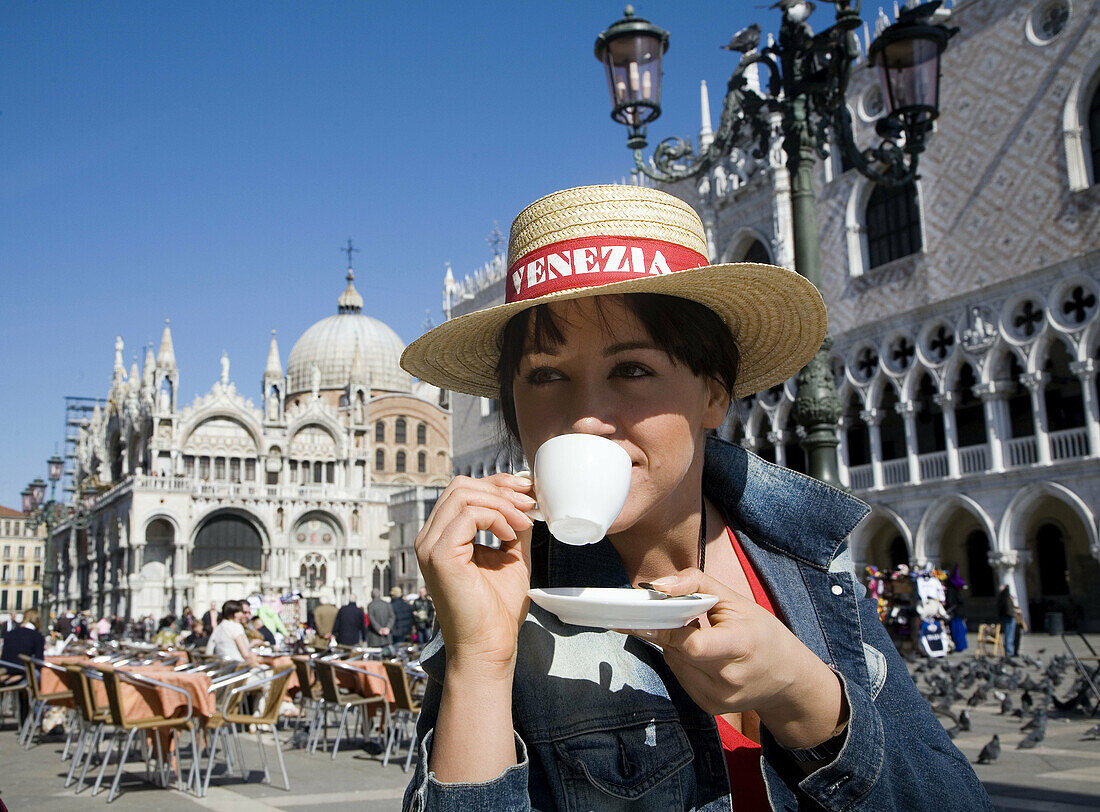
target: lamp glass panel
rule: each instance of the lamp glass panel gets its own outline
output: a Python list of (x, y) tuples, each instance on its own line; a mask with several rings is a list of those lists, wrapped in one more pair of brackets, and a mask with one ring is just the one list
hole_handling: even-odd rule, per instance
[(935, 110), (938, 106), (939, 45), (935, 40), (923, 38), (899, 39), (884, 46), (876, 59), (876, 65), (886, 107), (886, 113), (890, 114), (914, 107), (928, 107)]
[[(646, 35), (618, 37), (607, 44), (604, 60), (612, 106), (640, 101), (650, 102), (658, 106), (660, 101), (662, 42), (658, 37)], [(652, 108), (631, 106), (615, 117), (620, 123), (638, 125), (651, 121), (655, 112)]]
[(58, 457), (51, 457), (48, 461), (48, 477), (51, 482), (55, 482), (59, 480), (63, 473), (63, 461)]
[(35, 504), (31, 493), (29, 490), (22, 492), (22, 508), (24, 513), (31, 513), (35, 508)]
[(45, 493), (45, 485), (36, 483), (31, 485), (32, 498), (36, 504), (41, 504), (44, 499)]

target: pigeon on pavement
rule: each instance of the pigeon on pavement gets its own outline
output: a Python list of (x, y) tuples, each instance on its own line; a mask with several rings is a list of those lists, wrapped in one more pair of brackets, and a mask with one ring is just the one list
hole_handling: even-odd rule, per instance
[(1000, 740), (998, 735), (994, 734), (992, 738), (982, 749), (978, 758), (978, 764), (988, 764), (996, 761), (1000, 754), (1001, 750)]
[(1045, 725), (1041, 725), (1033, 730), (1017, 745), (1017, 749), (1031, 749), (1037, 746), (1045, 737)]

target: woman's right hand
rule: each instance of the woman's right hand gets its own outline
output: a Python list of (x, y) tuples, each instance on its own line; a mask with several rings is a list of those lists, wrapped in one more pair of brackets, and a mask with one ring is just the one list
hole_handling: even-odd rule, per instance
[[(527, 592), (530, 586), (530, 549), (532, 520), (523, 512), (535, 506), (530, 479), (502, 473), (479, 479), (459, 476), (450, 481), (414, 543), (418, 562), (433, 599), (446, 648), (449, 665), (471, 665), (510, 676), (514, 664), (519, 628), (527, 614)], [(499, 550), (473, 543), (479, 530), (491, 531), (501, 542)]]

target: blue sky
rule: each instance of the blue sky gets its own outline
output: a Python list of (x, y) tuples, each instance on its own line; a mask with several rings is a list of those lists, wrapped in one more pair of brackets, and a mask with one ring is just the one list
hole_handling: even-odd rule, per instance
[[(104, 396), (111, 376), (114, 336), (123, 335), (127, 367), (171, 317), (184, 403), (205, 392), (218, 377), (221, 351), (228, 351), (237, 389), (256, 397), (272, 328), (277, 330), (284, 365), (293, 343), (310, 324), (334, 312), (346, 264), (338, 249), (350, 237), (362, 250), (354, 262), (367, 313), (390, 324), (407, 343), (420, 334), (428, 310), (438, 324), (444, 263), (451, 262), (457, 276), (472, 271), (492, 256), (486, 238), (497, 220), (504, 233), (522, 206), (559, 187), (616, 181), (630, 171), (624, 128), (611, 122), (603, 73), (592, 52), (595, 36), (622, 14), (622, 2), (383, 3), (379, 2), (70, 2), (7, 0), (0, 5), (0, 450), (0, 504), (18, 508), (19, 493), (62, 439), (64, 395)], [(672, 32), (664, 73), (663, 117), (651, 127), (651, 138), (698, 133), (698, 80), (708, 80), (715, 117), (736, 56), (718, 48), (753, 19), (777, 33), (780, 12), (747, 2), (643, 2), (636, 12)], [(833, 13), (821, 2), (811, 22), (822, 29)]]

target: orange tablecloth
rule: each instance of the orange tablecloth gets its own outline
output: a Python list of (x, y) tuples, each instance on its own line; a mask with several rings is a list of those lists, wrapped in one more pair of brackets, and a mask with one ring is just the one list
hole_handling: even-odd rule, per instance
[[(122, 681), (121, 688), (124, 712), (128, 718), (137, 719), (156, 715), (165, 717), (182, 716), (186, 714), (186, 699), (178, 693), (159, 686), (136, 685)], [(211, 678), (205, 673), (175, 672), (170, 667), (156, 666), (122, 667), (117, 670), (149, 677), (184, 690), (190, 695), (193, 715), (200, 721), (212, 716), (216, 710), (215, 697), (209, 690), (211, 686)], [(105, 705), (107, 701), (105, 686), (100, 681), (93, 681), (97, 704)]]
[[(286, 655), (256, 655), (261, 664), (269, 666), (277, 673), (290, 669), (294, 670), (295, 666), (290, 656)], [(294, 693), (299, 687), (299, 683), (296, 671), (291, 676), (287, 688), (288, 693)]]
[[(355, 691), (363, 695), (372, 695), (381, 694), (384, 685), (386, 701), (390, 703), (396, 701), (382, 662), (367, 660), (357, 660), (348, 662), (341, 661), (341, 665), (349, 666), (363, 672), (362, 676), (340, 668), (334, 669), (338, 680), (341, 685), (349, 690)], [(381, 676), (381, 680), (366, 676), (367, 672)]]
[[(69, 690), (69, 686), (63, 682), (62, 678), (57, 672), (47, 668), (39, 668), (40, 678), (40, 689), (44, 694), (61, 692)], [(69, 664), (87, 663), (90, 659), (85, 655), (66, 655), (64, 656), (48, 656), (43, 659), (50, 664), (62, 666)], [(62, 703), (72, 708), (72, 702)]]

